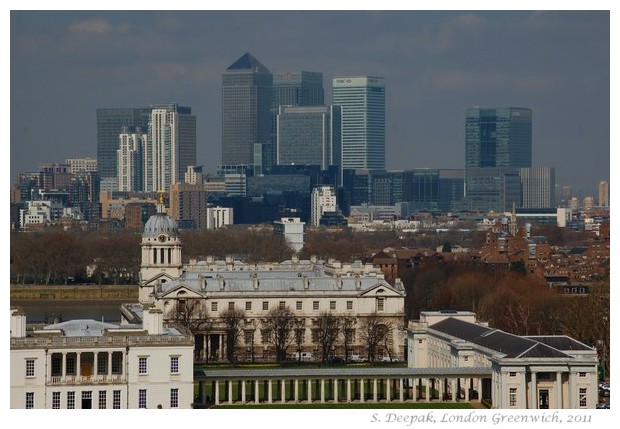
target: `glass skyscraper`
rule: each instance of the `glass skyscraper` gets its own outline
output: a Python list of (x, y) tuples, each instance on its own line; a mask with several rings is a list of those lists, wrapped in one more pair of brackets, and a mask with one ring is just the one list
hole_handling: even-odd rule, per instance
[(319, 72), (299, 71), (290, 71), (286, 72), (277, 72), (273, 74), (273, 108), (277, 113), (279, 106), (319, 106), (324, 105), (323, 73)]
[(466, 195), (472, 210), (504, 210), (511, 209), (513, 202), (518, 208), (521, 203), (520, 193), (515, 188), (515, 174), (518, 182), (517, 168), (529, 168), (532, 164), (532, 111), (528, 108), (507, 107), (495, 108), (476, 108), (468, 108), (466, 112), (465, 143), (465, 171)]
[(375, 77), (363, 76), (361, 77), (337, 77), (333, 79), (333, 104), (342, 106), (342, 169), (385, 169), (385, 85), (383, 77)]
[(231, 65), (227, 69), (223, 75), (222, 96), (222, 166), (245, 165), (261, 168), (270, 166), (270, 162), (273, 158), (273, 152), (271, 136), (272, 131), (271, 108), (272, 104), (273, 76), (268, 69), (250, 54), (246, 53)]

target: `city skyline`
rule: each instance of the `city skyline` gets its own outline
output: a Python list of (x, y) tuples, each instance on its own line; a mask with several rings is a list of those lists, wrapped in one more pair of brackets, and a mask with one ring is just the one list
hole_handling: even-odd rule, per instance
[[(556, 167), (556, 183), (595, 197), (599, 180), (609, 181), (610, 137), (610, 13), (603, 11), (251, 11), (168, 11), (115, 12), (111, 11), (11, 11), (11, 183), (19, 172), (37, 170), (41, 162), (60, 162), (69, 157), (96, 156), (96, 108), (134, 107), (174, 102), (191, 107), (197, 123), (197, 163), (213, 173), (221, 162), (221, 82), (226, 68), (247, 51), (274, 73), (303, 70), (323, 73), (326, 104), (330, 104), (332, 79), (338, 76), (363, 75), (386, 77), (386, 169), (465, 168), (465, 118), (468, 107), (520, 106), (532, 109), (532, 166)], [(207, 39), (217, 39), (219, 43), (203, 44)], [(266, 31), (278, 21), (277, 31)]]

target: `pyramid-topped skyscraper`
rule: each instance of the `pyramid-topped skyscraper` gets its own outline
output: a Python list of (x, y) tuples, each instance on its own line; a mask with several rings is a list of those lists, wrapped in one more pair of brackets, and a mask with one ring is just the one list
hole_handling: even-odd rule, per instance
[(255, 172), (260, 172), (264, 166), (270, 166), (272, 157), (271, 138), (271, 122), (270, 111), (271, 107), (273, 79), (272, 74), (264, 65), (249, 53), (246, 53), (228, 67), (223, 75), (222, 96), (222, 166), (237, 166), (241, 165), (254, 167)]

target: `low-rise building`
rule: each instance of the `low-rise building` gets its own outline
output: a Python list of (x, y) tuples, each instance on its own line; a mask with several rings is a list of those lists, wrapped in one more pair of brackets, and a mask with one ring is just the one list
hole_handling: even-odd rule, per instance
[(134, 310), (141, 315), (141, 324), (114, 324), (91, 320), (73, 320), (47, 325), (29, 332), (26, 326), (26, 315), (19, 309), (11, 308), (10, 359), (10, 409), (86, 409), (191, 408), (193, 400), (193, 360), (194, 338), (183, 327), (164, 324), (161, 310), (148, 307), (141, 307)]

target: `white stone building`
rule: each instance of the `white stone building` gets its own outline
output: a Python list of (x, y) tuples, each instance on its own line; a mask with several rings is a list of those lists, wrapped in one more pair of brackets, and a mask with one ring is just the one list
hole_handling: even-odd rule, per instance
[(311, 226), (319, 226), (322, 215), (326, 212), (337, 212), (337, 204), (336, 195), (333, 188), (330, 186), (321, 186), (313, 189), (311, 196)]
[(142, 324), (113, 324), (89, 320), (73, 320), (49, 325), (27, 332), (25, 314), (19, 309), (11, 308), (10, 359), (10, 409), (86, 409), (191, 408), (193, 400), (193, 336), (180, 326), (164, 325), (161, 311), (153, 308), (134, 308), (141, 316)]
[[(456, 311), (423, 311), (419, 321), (410, 323), (407, 331), (408, 355), (407, 359), (409, 368), (490, 368), (492, 376), (481, 380), (463, 379), (451, 388), (462, 389), (471, 389), (477, 386), (482, 399), (486, 398), (491, 400), (493, 408), (540, 409), (564, 409), (595, 408), (598, 401), (597, 378), (598, 355), (595, 349), (566, 336), (519, 336), (495, 329), (476, 321), (475, 313)], [(450, 391), (451, 385), (443, 389)]]
[(285, 239), (293, 249), (297, 252), (301, 251), (304, 245), (304, 233), (305, 223), (301, 222), (300, 218), (280, 218), (282, 220), (274, 222), (274, 232), (277, 234), (283, 235)]
[[(141, 304), (154, 306), (163, 312), (164, 319), (203, 320), (202, 329), (194, 328), (196, 335), (196, 357), (207, 361), (222, 360), (226, 357), (227, 327), (220, 317), (223, 310), (238, 309), (244, 311), (244, 319), (235, 350), (236, 360), (274, 360), (274, 348), (265, 337), (264, 324), (272, 308), (291, 308), (297, 320), (303, 321), (302, 350), (320, 359), (317, 328), (318, 318), (325, 312), (350, 319), (354, 325), (349, 326), (346, 343), (342, 331), (331, 352), (339, 356), (368, 354), (363, 332), (369, 320), (376, 320), (387, 333), (386, 340), (376, 346), (375, 356), (380, 359), (385, 356), (403, 359), (405, 339), (404, 318), (405, 289), (399, 279), (393, 286), (386, 282), (382, 272), (370, 264), (343, 264), (333, 261), (301, 260), (297, 258), (279, 263), (247, 264), (229, 257), (225, 261), (208, 258), (204, 261), (192, 261), (186, 265), (181, 265), (181, 245), (176, 222), (161, 210), (147, 221), (142, 239), (142, 261), (139, 299)], [(291, 355), (294, 351), (292, 346), (288, 349)]]

